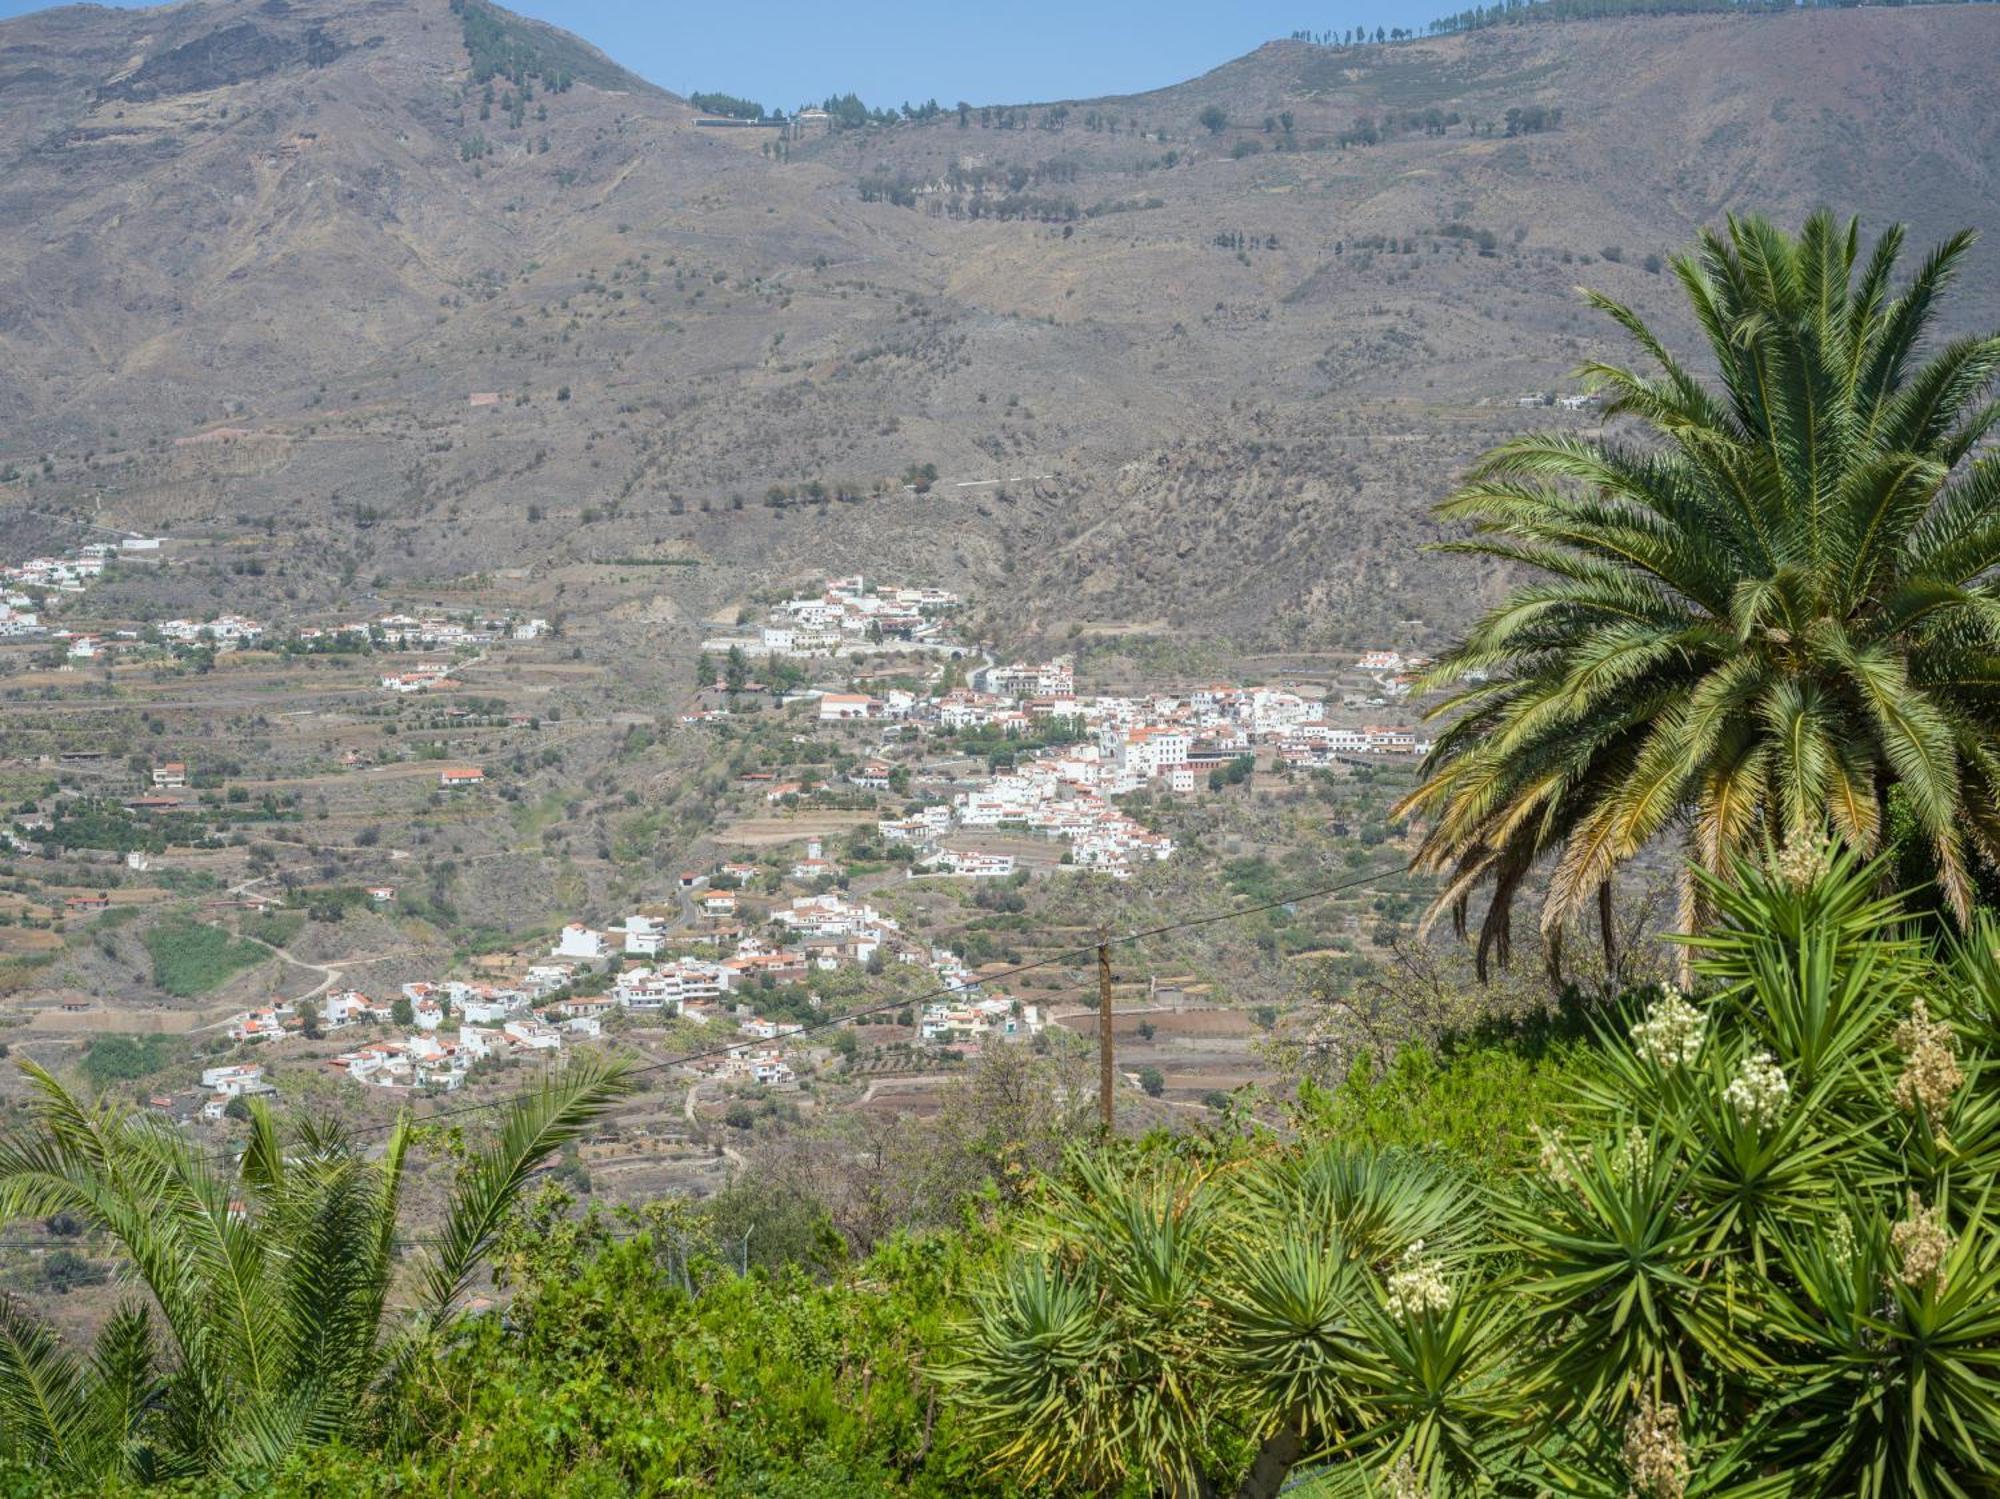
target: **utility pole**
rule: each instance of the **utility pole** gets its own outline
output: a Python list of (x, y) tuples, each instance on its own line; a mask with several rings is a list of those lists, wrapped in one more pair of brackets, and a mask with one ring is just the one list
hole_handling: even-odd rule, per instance
[(1097, 948), (1099, 1003), (1100, 1116), (1102, 1130), (1107, 1137), (1112, 1133), (1114, 1118), (1114, 1082), (1112, 972), (1108, 929), (1100, 929), (1100, 940)]

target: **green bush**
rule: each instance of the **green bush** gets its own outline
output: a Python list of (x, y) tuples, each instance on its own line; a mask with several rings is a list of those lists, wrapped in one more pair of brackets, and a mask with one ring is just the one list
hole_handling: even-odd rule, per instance
[(306, 917), (295, 912), (267, 912), (244, 923), (241, 929), (243, 936), (276, 948), (286, 947), (302, 928)]
[(509, 1232), (498, 1255), (499, 1278), (512, 1297), (506, 1318), (482, 1317), (443, 1363), (412, 1382), (403, 1410), (406, 1443), (393, 1459), (350, 1449), (326, 1449), (294, 1463), (268, 1490), (278, 1495), (407, 1494), (687, 1494), (828, 1499), (893, 1493), (923, 1499), (983, 1499), (1017, 1492), (1007, 1477), (989, 1477), (923, 1372), (942, 1351), (945, 1313), (978, 1255), (978, 1241), (955, 1237), (896, 1242), (834, 1281), (819, 1282), (793, 1270), (739, 1277), (726, 1228), (672, 1204), (649, 1210), (642, 1230), (622, 1236), (606, 1215), (569, 1219), (562, 1194), (550, 1194)]

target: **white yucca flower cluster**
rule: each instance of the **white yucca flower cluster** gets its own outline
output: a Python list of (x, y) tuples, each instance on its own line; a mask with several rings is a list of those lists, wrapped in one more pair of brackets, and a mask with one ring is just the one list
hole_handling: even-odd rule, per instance
[(1539, 1170), (1555, 1187), (1567, 1189), (1574, 1185), (1575, 1179), (1571, 1166), (1569, 1146), (1561, 1127), (1544, 1128), (1538, 1125), (1534, 1127), (1539, 1145)]
[(1408, 1321), (1427, 1313), (1441, 1312), (1449, 1308), (1452, 1300), (1452, 1289), (1436, 1264), (1425, 1257), (1423, 1240), (1416, 1240), (1404, 1251), (1395, 1270), (1388, 1275), (1385, 1305), (1390, 1315), (1401, 1321)]
[(1895, 1028), (1895, 1045), (1906, 1061), (1894, 1087), (1894, 1099), (1903, 1112), (1915, 1113), (1921, 1108), (1935, 1121), (1948, 1111), (1953, 1096), (1965, 1078), (1956, 1056), (1957, 1039), (1949, 1023), (1931, 1018), (1926, 1000), (1920, 996), (1914, 1000), (1910, 1017)]
[(1790, 1085), (1782, 1069), (1768, 1052), (1760, 1051), (1745, 1057), (1736, 1075), (1725, 1088), (1724, 1100), (1739, 1120), (1760, 1130), (1769, 1130), (1781, 1116), (1790, 1096)]
[(1612, 1152), (1611, 1164), (1614, 1175), (1622, 1182), (1643, 1175), (1650, 1170), (1653, 1162), (1652, 1141), (1645, 1131), (1633, 1125)]
[(1691, 1465), (1681, 1436), (1679, 1411), (1674, 1405), (1658, 1402), (1650, 1395), (1642, 1396), (1627, 1422), (1624, 1434), (1623, 1455), (1634, 1499), (1683, 1499), (1691, 1476)]
[(1807, 889), (1826, 872), (1828, 865), (1826, 850), (1819, 843), (1801, 842), (1789, 846), (1771, 857), (1770, 870), (1775, 878), (1790, 886), (1793, 890), (1802, 892)]
[(1906, 1217), (1892, 1226), (1890, 1239), (1891, 1249), (1897, 1257), (1899, 1278), (1907, 1285), (1919, 1288), (1933, 1284), (1940, 1295), (1948, 1285), (1947, 1262), (1955, 1245), (1947, 1224), (1942, 1203), (1925, 1208), (1915, 1191), (1907, 1192)]
[(1666, 985), (1660, 997), (1648, 1007), (1645, 1018), (1631, 1029), (1630, 1038), (1640, 1054), (1664, 1069), (1693, 1065), (1699, 1055), (1706, 1029), (1706, 1018), (1673, 985)]

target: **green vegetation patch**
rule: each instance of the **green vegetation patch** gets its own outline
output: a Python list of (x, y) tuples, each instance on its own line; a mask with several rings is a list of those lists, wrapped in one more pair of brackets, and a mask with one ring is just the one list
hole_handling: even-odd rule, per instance
[(243, 924), (242, 930), (244, 937), (278, 948), (286, 947), (304, 926), (305, 916), (296, 912), (268, 912)]
[(153, 983), (175, 997), (194, 997), (215, 989), (238, 972), (266, 960), (267, 949), (232, 936), (221, 929), (183, 917), (163, 923), (147, 933), (144, 940), (153, 961)]
[(142, 1078), (160, 1070), (177, 1059), (185, 1047), (184, 1038), (160, 1034), (114, 1034), (95, 1038), (89, 1043), (81, 1064), (82, 1070), (91, 1084), (101, 1090), (114, 1083)]

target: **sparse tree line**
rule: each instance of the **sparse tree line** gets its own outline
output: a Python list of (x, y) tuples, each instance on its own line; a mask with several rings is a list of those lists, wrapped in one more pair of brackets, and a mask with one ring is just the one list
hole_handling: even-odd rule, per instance
[(450, 0), (452, 12), (460, 17), (464, 44), (471, 60), (473, 83), (487, 86), (494, 77), (508, 78), (525, 97), (532, 80), (539, 80), (550, 92), (563, 93), (573, 85), (573, 75), (565, 68), (547, 59), (539, 48), (516, 31), (500, 13), (480, 0)]
[(1477, 6), (1430, 22), (1425, 31), (1431, 35), (1455, 34), (1497, 25), (1612, 18), (1649, 15), (1710, 14), (1771, 15), (1790, 13), (1800, 8), (1859, 8), (1864, 5), (1991, 3), (1991, 0), (1503, 0), (1499, 4)]

